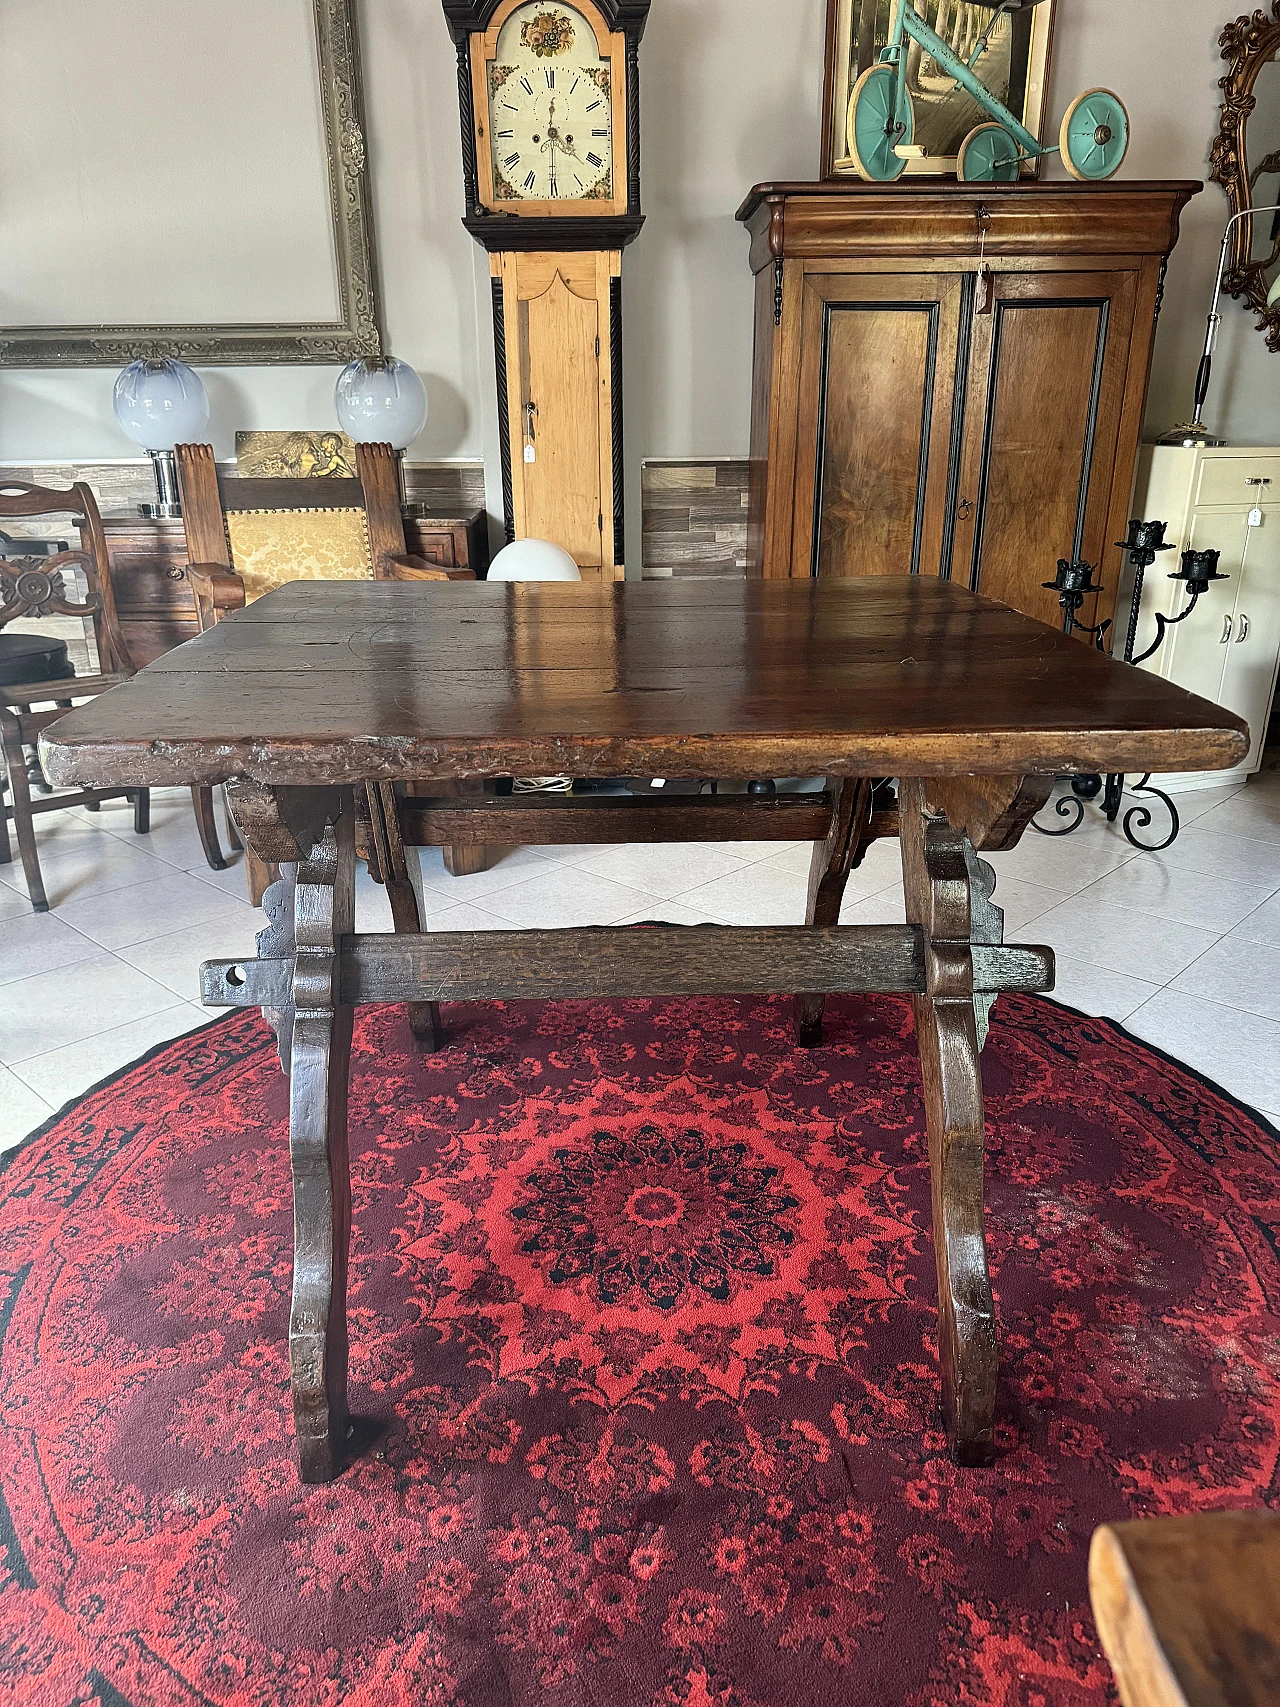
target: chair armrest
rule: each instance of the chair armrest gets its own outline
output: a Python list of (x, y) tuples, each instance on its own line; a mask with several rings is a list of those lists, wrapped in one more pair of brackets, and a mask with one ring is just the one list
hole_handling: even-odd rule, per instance
[(246, 602), (245, 586), (240, 576), (234, 571), (221, 564), (204, 563), (185, 566), (185, 575), (195, 598), (199, 626), (202, 633), (218, 622), (220, 613), (243, 608)]
[(39, 683), (21, 683), (0, 685), (0, 706), (20, 707), (53, 702), (62, 699), (70, 700), (93, 698), (128, 679), (123, 673), (76, 677), (57, 678)]
[(385, 559), (385, 572), (388, 579), (404, 581), (436, 581), (475, 580), (474, 572), (469, 569), (447, 570), (418, 555), (406, 554)]

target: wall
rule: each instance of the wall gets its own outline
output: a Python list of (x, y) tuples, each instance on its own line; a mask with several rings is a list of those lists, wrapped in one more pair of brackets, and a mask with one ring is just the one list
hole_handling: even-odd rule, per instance
[[(746, 190), (759, 179), (811, 176), (817, 167), (824, 0), (656, 0), (642, 52), (646, 227), (626, 261), (628, 507), (636, 563), (641, 457), (742, 456), (747, 450), (751, 319), (745, 237), (732, 217)], [(462, 211), (454, 57), (437, 0), (361, 0), (375, 205), (390, 347), (420, 367), (432, 391), (432, 418), (413, 454), (418, 458), (477, 457), (492, 449), (491, 356), (483, 259), (458, 222)], [(1116, 88), (1130, 108), (1134, 135), (1126, 177), (1204, 177), (1218, 106), (1218, 31), (1233, 9), (1228, 0), (1060, 0), (1049, 108), (1055, 123), (1071, 96), (1100, 82)], [(0, 373), (0, 461), (129, 454), (110, 416), (111, 371)], [(1189, 208), (1170, 272), (1148, 420), (1157, 430), (1186, 413), (1227, 203), (1212, 184)], [(1210, 418), (1233, 441), (1275, 443), (1280, 437), (1280, 357), (1271, 357), (1243, 311), (1228, 301)], [(329, 424), (332, 370), (207, 370), (220, 452), (227, 453), (234, 428)]]

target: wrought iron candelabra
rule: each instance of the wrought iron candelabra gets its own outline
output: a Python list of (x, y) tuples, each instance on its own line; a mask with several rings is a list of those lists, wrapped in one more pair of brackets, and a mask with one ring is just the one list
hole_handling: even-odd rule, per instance
[[(1217, 550), (1183, 551), (1180, 566), (1168, 578), (1183, 582), (1190, 597), (1185, 607), (1172, 618), (1156, 613), (1156, 638), (1144, 652), (1134, 655), (1145, 575), (1160, 553), (1176, 548), (1165, 540), (1166, 522), (1131, 520), (1127, 541), (1117, 543), (1128, 555), (1134, 574), (1131, 608), (1122, 659), (1136, 666), (1154, 655), (1163, 644), (1169, 629), (1187, 620), (1211, 583), (1230, 578), (1218, 572), (1220, 554)], [(1074, 832), (1084, 820), (1086, 803), (1098, 802), (1108, 821), (1114, 823), (1120, 815), (1124, 791), (1124, 774), (1087, 774), (1071, 778), (1072, 792), (1053, 803), (1055, 816), (1071, 820), (1059, 829), (1033, 822), (1033, 827), (1044, 835), (1061, 836)], [(1088, 598), (1103, 589), (1093, 581), (1094, 567), (1085, 562), (1059, 559), (1055, 580), (1042, 585), (1058, 592), (1065, 633), (1078, 632), (1091, 636), (1099, 651), (1112, 624), (1109, 619), (1093, 627), (1079, 622), (1076, 615)], [(1153, 820), (1151, 808), (1141, 803), (1131, 807), (1120, 822), (1129, 844), (1143, 851), (1159, 852), (1171, 845), (1180, 832), (1180, 819), (1171, 797), (1152, 785), (1147, 772), (1130, 792), (1159, 800), (1168, 814), (1170, 830), (1163, 840), (1147, 843), (1136, 832), (1149, 828)]]

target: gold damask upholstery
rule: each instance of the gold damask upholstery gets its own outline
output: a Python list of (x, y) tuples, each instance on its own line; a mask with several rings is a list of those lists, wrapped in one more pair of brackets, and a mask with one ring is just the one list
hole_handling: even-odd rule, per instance
[(374, 572), (366, 511), (358, 508), (342, 509), (228, 511), (225, 520), (232, 565), (244, 582), (246, 601), (250, 603), (279, 586), (296, 580), (369, 580)]

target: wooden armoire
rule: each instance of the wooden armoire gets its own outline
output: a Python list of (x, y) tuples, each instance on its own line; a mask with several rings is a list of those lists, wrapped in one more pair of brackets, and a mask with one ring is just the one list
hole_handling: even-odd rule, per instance
[(1164, 272), (1183, 206), (1202, 186), (1192, 182), (1015, 183), (970, 185), (916, 178), (891, 184), (839, 181), (759, 185), (738, 212), (749, 231), (756, 293), (748, 573), (770, 577), (915, 573), (948, 576), (1056, 626), (1062, 619), (1055, 592), (1044, 590), (1060, 558), (1084, 559), (1099, 569), (1103, 593), (1078, 613), (1090, 625), (1112, 615), (1123, 559), (1113, 542), (1125, 538)]

